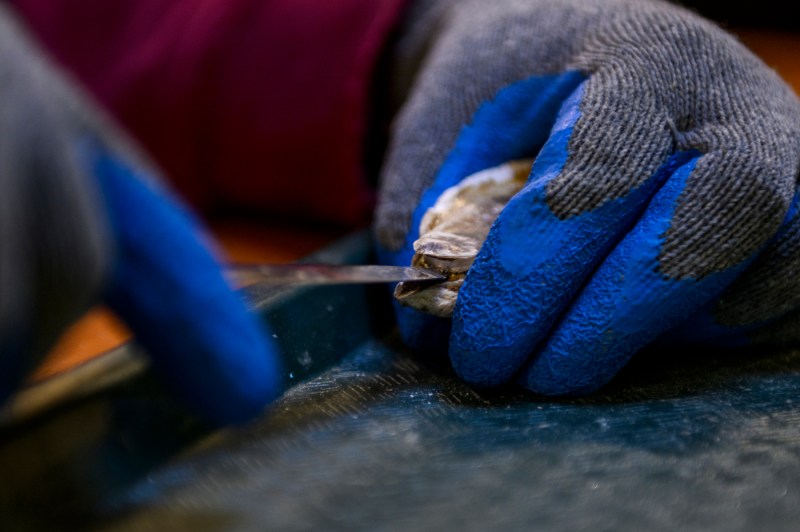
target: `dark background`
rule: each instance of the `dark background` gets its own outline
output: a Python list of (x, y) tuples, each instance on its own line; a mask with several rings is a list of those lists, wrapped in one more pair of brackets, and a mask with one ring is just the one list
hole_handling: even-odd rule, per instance
[(690, 8), (708, 18), (715, 20), (728, 27), (769, 28), (800, 32), (800, 17), (796, 15), (797, 7), (795, 3), (784, 0), (762, 0), (758, 2), (736, 2), (717, 0), (698, 0), (694, 1), (682, 1), (674, 2)]

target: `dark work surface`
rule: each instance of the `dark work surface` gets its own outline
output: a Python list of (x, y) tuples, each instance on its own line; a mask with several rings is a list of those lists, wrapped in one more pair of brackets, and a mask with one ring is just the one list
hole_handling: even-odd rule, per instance
[[(492, 393), (474, 391), (456, 379), (443, 359), (421, 359), (405, 351), (383, 319), (388, 315), (386, 292), (353, 288), (307, 291), (262, 298), (289, 363), (287, 382), (298, 382), (258, 421), (245, 427), (210, 434), (179, 416), (162, 393), (141, 394), (150, 388), (120, 389), (81, 408), (105, 408), (108, 428), (92, 438), (95, 458), (66, 453), (52, 468), (21, 475), (28, 483), (8, 481), (9, 465), (24, 446), (33, 454), (43, 440), (32, 428), (0, 438), (0, 465), (7, 464), (0, 496), (1, 529), (42, 528), (68, 524), (95, 530), (467, 530), (520, 529), (551, 530), (796, 530), (800, 512), (800, 429), (795, 396), (800, 384), (800, 353), (719, 353), (679, 350), (642, 353), (600, 396), (555, 402), (510, 389)], [(49, 430), (49, 440), (87, 426), (69, 418), (77, 407), (33, 425), (35, 430)], [(82, 496), (66, 504), (57, 497), (77, 491)], [(43, 481), (62, 486), (60, 491), (43, 490)]]
[(330, 371), (291, 390), (262, 420), (250, 427), (220, 435), (204, 447), (151, 474), (108, 507), (120, 516), (107, 529), (136, 530), (178, 529), (207, 530), (411, 529), (416, 530), (530, 528), (541, 530), (797, 530), (800, 513), (800, 429), (795, 399), (800, 380), (800, 358), (797, 354), (741, 358), (729, 357), (675, 361), (661, 353), (634, 365), (604, 395), (588, 399), (556, 402), (536, 399), (518, 392), (496, 395), (478, 394), (457, 381), (446, 369), (410, 358), (394, 342), (374, 340), (363, 345)]

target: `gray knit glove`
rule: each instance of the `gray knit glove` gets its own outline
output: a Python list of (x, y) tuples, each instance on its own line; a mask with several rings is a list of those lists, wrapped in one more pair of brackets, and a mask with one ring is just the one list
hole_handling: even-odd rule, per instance
[(375, 233), (385, 262), (408, 264), (421, 217), (443, 190), (479, 170), (524, 157), (536, 157), (527, 185), (507, 204), (493, 226), (458, 295), (452, 323), (403, 308), (398, 315), (407, 342), (421, 347), (449, 337), (449, 353), (456, 371), (471, 384), (490, 387), (516, 378), (526, 388), (545, 394), (589, 393), (609, 381), (635, 352), (667, 333), (674, 340), (737, 344), (764, 341), (800, 342), (800, 221), (793, 204), (800, 165), (800, 106), (795, 95), (777, 76), (730, 35), (685, 10), (666, 3), (642, 0), (456, 0), (415, 5), (417, 21), (398, 45), (402, 65), (420, 67), (396, 122), (384, 172)]

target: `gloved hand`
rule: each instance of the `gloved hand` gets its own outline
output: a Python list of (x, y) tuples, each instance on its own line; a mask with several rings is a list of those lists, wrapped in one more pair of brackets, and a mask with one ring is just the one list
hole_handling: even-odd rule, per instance
[(259, 413), (277, 393), (277, 360), (258, 323), (226, 284), (194, 218), (170, 198), (142, 157), (104, 117), (44, 59), (7, 10), (0, 7), (0, 170), (0, 403), (7, 397), (51, 345), (60, 331), (101, 297), (123, 318), (152, 357), (154, 367), (183, 400), (201, 416), (214, 423), (241, 422)]
[[(476, 171), (536, 154), (528, 184), (502, 210), (459, 292), (449, 335), (449, 353), (457, 374), (477, 386), (494, 386), (515, 379), (529, 390), (552, 395), (590, 393), (609, 381), (634, 353), (666, 333), (674, 340), (737, 344), (758, 340), (797, 342), (800, 334), (800, 219), (793, 204), (800, 165), (800, 104), (789, 88), (732, 36), (683, 9), (657, 1), (607, 0), (453, 0), (417, 5), (420, 24), (412, 24), (397, 46), (401, 74), (411, 70), (404, 65), (420, 65), (408, 98), (396, 120), (382, 183), (375, 233), (385, 262), (408, 264), (422, 215), (444, 189)], [(400, 327), (409, 344), (424, 345), (448, 336), (448, 324), (401, 308)]]

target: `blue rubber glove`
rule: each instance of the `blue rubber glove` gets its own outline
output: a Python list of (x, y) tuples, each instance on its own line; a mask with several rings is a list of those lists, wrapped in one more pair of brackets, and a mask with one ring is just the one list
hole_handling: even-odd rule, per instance
[(0, 7), (0, 49), (4, 58), (0, 70), (0, 261), (0, 399), (7, 398), (56, 339), (59, 332), (93, 304), (103, 300), (128, 324), (151, 357), (156, 372), (189, 408), (215, 425), (242, 422), (258, 414), (278, 393), (278, 358), (261, 325), (225, 281), (196, 220), (164, 191), (147, 163), (124, 138), (62, 75), (54, 70), (4, 9)]
[[(550, 0), (476, 2), (467, 0), (436, 3), (412, 13), (439, 34), (416, 51), (411, 37), (398, 43), (398, 58), (422, 65), (397, 121), (383, 179), (375, 233), (385, 262), (409, 264), (421, 217), (445, 189), (477, 171), (515, 159), (536, 156), (528, 183), (503, 209), (461, 288), (451, 323), (400, 308), (400, 329), (411, 346), (439, 349), (438, 339), (449, 338), (449, 354), (456, 372), (472, 385), (489, 387), (515, 380), (534, 392), (551, 395), (590, 393), (609, 381), (637, 351), (660, 338), (730, 344), (753, 341), (755, 332), (770, 330), (763, 338), (788, 338), (775, 331), (798, 323), (799, 287), (792, 269), (800, 265), (800, 240), (793, 202), (800, 163), (800, 104), (789, 88), (731, 36), (687, 11), (661, 2)], [(766, 310), (781, 292), (790, 294), (791, 302)], [(751, 310), (746, 302), (757, 293), (761, 312)]]

